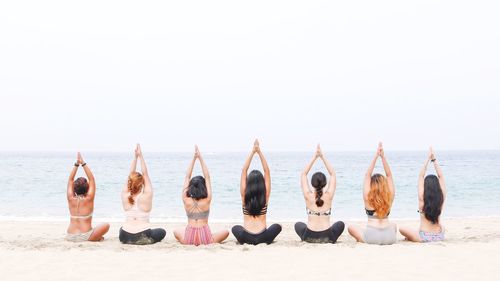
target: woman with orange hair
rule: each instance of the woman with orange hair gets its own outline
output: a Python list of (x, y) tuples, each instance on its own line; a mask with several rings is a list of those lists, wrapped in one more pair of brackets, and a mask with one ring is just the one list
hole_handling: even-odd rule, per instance
[[(355, 226), (348, 226), (349, 234), (355, 238), (358, 242), (362, 242), (370, 244), (387, 245), (394, 244), (396, 241), (397, 226), (389, 222), (388, 218), (395, 194), (395, 191), (392, 174), (383, 149), (382, 143), (379, 143), (376, 155), (372, 161), (368, 170), (365, 176), (363, 194), (365, 210), (369, 220), (365, 229)], [(386, 176), (379, 174), (372, 174), (379, 156), (382, 161)]]
[[(127, 244), (145, 245), (160, 242), (166, 235), (165, 229), (151, 229), (149, 221), (152, 205), (153, 191), (152, 186), (144, 159), (142, 153), (140, 145), (138, 143), (135, 152), (135, 157), (132, 163), (130, 174), (126, 184), (122, 192), (122, 202), (124, 210), (126, 214), (126, 221), (120, 230), (119, 239), (122, 243)], [(141, 163), (141, 173), (136, 171), (138, 158)]]

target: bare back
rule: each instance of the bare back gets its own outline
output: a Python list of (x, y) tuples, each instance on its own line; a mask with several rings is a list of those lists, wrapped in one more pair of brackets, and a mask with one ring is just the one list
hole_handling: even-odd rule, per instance
[[(195, 200), (189, 197), (185, 197), (183, 200), (185, 210), (188, 215), (188, 224), (193, 227), (201, 227), (208, 224), (208, 213), (210, 212), (211, 200), (207, 198), (203, 199)], [(199, 218), (197, 216), (201, 214), (207, 214)], [(190, 218), (189, 215), (190, 215), (196, 218)]]
[(141, 192), (132, 197), (134, 201), (134, 205), (130, 203), (128, 198), (129, 198), (130, 193), (122, 193), (122, 205), (124, 210), (126, 214), (126, 220), (122, 227), (126, 231), (132, 233), (137, 233), (145, 230), (150, 228), (149, 218), (149, 214), (152, 209), (152, 194), (148, 194)]
[(304, 195), (307, 209), (308, 212), (312, 212), (308, 216), (308, 229), (315, 231), (322, 231), (328, 229), (330, 226), (330, 220), (331, 216), (326, 214), (331, 212), (333, 201), (333, 193), (323, 193), (320, 199), (324, 201), (323, 205), (319, 208), (316, 204), (316, 192), (310, 192)]
[(70, 224), (67, 230), (67, 232), (71, 234), (89, 232), (92, 228), (92, 216), (94, 208), (94, 199), (89, 196), (75, 196), (71, 197), (68, 197), (68, 207), (70, 214)]

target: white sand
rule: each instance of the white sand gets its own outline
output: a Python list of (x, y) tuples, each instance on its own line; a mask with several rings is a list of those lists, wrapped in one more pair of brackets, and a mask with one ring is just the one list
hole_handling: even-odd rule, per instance
[[(314, 244), (301, 243), (293, 230), (293, 224), (283, 224), (284, 230), (274, 244), (257, 246), (237, 245), (233, 235), (224, 244), (198, 247), (179, 245), (173, 237), (172, 230), (180, 224), (155, 225), (168, 228), (166, 240), (151, 246), (120, 245), (117, 235), (120, 224), (113, 224), (106, 240), (101, 243), (69, 243), (62, 239), (66, 227), (66, 223), (34, 222), (0, 222), (0, 280), (133, 280), (137, 281), (158, 280), (286, 280), (290, 281), (363, 280), (500, 280), (500, 218), (482, 218), (478, 219), (454, 219), (445, 221), (447, 241), (433, 244), (421, 244), (402, 241), (401, 235), (397, 244), (389, 246), (378, 246), (358, 244), (345, 231), (336, 245)], [(418, 221), (394, 221), (401, 225), (418, 227)], [(231, 227), (224, 224), (213, 224), (211, 229), (216, 230)]]

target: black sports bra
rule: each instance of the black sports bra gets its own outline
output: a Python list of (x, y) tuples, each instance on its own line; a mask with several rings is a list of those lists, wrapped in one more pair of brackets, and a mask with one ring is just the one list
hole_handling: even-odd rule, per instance
[(386, 219), (390, 214), (390, 209), (389, 211), (385, 217), (381, 218), (380, 218), (377, 216), (375, 216), (375, 214), (376, 210), (371, 210), (365, 209), (366, 215), (367, 213), (368, 218), (383, 219)]
[[(257, 216), (266, 215), (267, 213), (267, 203), (261, 210), (259, 214), (255, 216)], [(243, 214), (246, 215), (252, 216), (249, 212), (245, 207), (246, 206), (242, 206)]]

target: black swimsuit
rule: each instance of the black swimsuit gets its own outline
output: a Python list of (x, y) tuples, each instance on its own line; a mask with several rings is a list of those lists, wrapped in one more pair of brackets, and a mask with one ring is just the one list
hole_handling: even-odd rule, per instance
[(153, 244), (161, 241), (166, 235), (166, 231), (160, 228), (154, 229), (149, 229), (136, 233), (130, 233), (120, 228), (119, 235), (119, 239), (123, 244), (146, 245)]
[(232, 228), (232, 232), (235, 237), (240, 244), (246, 244), (257, 245), (262, 243), (271, 244), (278, 235), (282, 231), (282, 227), (278, 224), (273, 224), (268, 228), (259, 233), (255, 234), (248, 232), (242, 225), (237, 225)]
[(305, 223), (299, 222), (295, 224), (295, 230), (297, 234), (301, 239), (302, 241), (310, 243), (336, 243), (340, 235), (343, 233), (345, 226), (344, 222), (340, 221), (334, 223), (331, 227), (325, 230), (321, 231), (313, 231), (309, 229)]
[[(240, 244), (248, 244), (257, 245), (262, 243), (271, 244), (277, 236), (282, 231), (282, 227), (277, 224), (272, 224), (269, 228), (265, 229), (261, 232), (256, 234), (248, 232), (243, 226), (237, 225), (232, 228), (232, 232), (235, 237)], [(256, 217), (267, 214), (267, 203), (261, 210), (259, 215), (253, 216)], [(244, 215), (252, 216), (244, 206), (242, 208)]]
[[(267, 203), (261, 210), (259, 214), (256, 216), (266, 215), (267, 213)], [(243, 206), (242, 209), (244, 215), (247, 215), (252, 216), (246, 208), (247, 207)]]
[(365, 209), (365, 211), (368, 217), (371, 218), (386, 219), (390, 214), (390, 210), (384, 218), (380, 218), (377, 216), (375, 216), (375, 214), (376, 210), (371, 210)]

